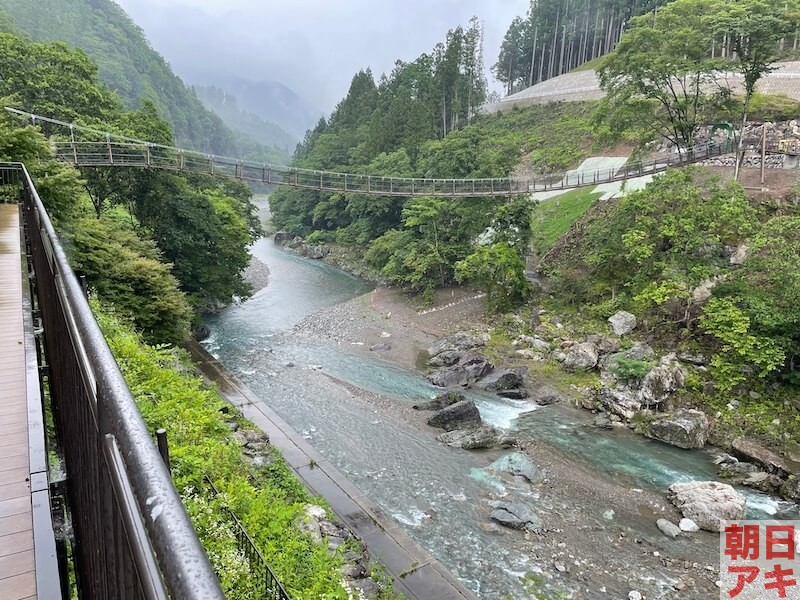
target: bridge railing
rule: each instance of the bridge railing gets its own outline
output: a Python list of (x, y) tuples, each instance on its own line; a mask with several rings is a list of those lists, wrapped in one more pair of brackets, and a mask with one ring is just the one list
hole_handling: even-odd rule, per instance
[(414, 197), (425, 196), (450, 197), (490, 197), (542, 191), (563, 190), (622, 181), (635, 177), (662, 172), (671, 167), (683, 166), (729, 152), (724, 146), (705, 144), (657, 157), (647, 161), (629, 162), (622, 166), (595, 170), (579, 170), (521, 178), (460, 179), (444, 178), (405, 178), (331, 172), (257, 163), (135, 141), (109, 141), (57, 141), (52, 144), (58, 159), (84, 167), (135, 167), (164, 169), (210, 175), (232, 177), (247, 181), (321, 191), (369, 194), (384, 196)]
[(44, 330), (48, 380), (55, 422), (65, 452), (68, 494), (76, 540), (76, 578), (81, 598), (222, 599), (222, 591), (159, 453), (88, 304), (80, 284), (70, 266), (44, 206), (24, 165), (15, 165), (23, 186), (23, 214), (34, 270), (39, 314)]

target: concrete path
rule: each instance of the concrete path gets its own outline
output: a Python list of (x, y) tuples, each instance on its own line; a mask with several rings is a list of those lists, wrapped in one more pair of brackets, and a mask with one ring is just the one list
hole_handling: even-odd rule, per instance
[(192, 340), (186, 346), (206, 380), (216, 384), (222, 395), (246, 417), (268, 434), (271, 444), (277, 448), (294, 471), (312, 493), (325, 498), (337, 516), (350, 530), (364, 541), (371, 558), (382, 564), (395, 581), (394, 588), (409, 600), (476, 600), (476, 596), (466, 588), (440, 563), (402, 531), (397, 523), (372, 502), (296, 432), (198, 343)]

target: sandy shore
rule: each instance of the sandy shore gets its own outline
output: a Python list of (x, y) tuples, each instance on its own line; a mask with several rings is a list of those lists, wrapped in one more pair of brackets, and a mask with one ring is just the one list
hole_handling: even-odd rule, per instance
[[(656, 519), (662, 517), (677, 521), (679, 516), (662, 494), (651, 490), (632, 489), (625, 481), (616, 481), (546, 443), (529, 437), (521, 441), (521, 448), (547, 476), (538, 488), (540, 505), (550, 507), (544, 514), (546, 532), (539, 534), (502, 530), (496, 534), (525, 536), (531, 558), (544, 566), (543, 577), (553, 588), (574, 590), (573, 598), (627, 598), (630, 591), (637, 590), (647, 598), (682, 598), (699, 599), (715, 597), (719, 592), (715, 585), (718, 575), (718, 535), (703, 532), (677, 540), (666, 539), (655, 526)], [(342, 345), (365, 354), (379, 353), (380, 357), (402, 368), (419, 371), (423, 367), (424, 351), (435, 338), (461, 330), (489, 330), (484, 318), (483, 301), (475, 292), (463, 289), (441, 291), (432, 307), (420, 308), (397, 289), (380, 287), (368, 294), (308, 317), (295, 327), (295, 334)], [(409, 423), (432, 437), (441, 432), (425, 425), (426, 416), (393, 399), (335, 380), (355, 397), (387, 417)], [(588, 413), (576, 411), (576, 419), (588, 419)], [(390, 349), (370, 350), (376, 344), (387, 345)], [(542, 382), (528, 382), (531, 388)], [(552, 410), (570, 410), (561, 407)]]

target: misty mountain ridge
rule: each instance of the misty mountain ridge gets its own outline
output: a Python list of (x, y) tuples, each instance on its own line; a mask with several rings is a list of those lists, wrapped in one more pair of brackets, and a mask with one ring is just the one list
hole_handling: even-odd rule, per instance
[(322, 115), (321, 111), (312, 108), (293, 90), (284, 84), (276, 81), (268, 80), (253, 81), (234, 76), (226, 76), (220, 72), (206, 73), (198, 71), (185, 76), (197, 89), (210, 86), (220, 88), (235, 97), (241, 110), (255, 115), (267, 122), (275, 125), (291, 134), (295, 144), (304, 137), (306, 131), (314, 127)]
[(221, 117), (228, 127), (249, 136), (257, 142), (282, 149), (287, 155), (291, 155), (299, 139), (273, 122), (262, 118), (253, 112), (242, 109), (236, 96), (217, 86), (192, 86), (192, 90), (205, 106)]

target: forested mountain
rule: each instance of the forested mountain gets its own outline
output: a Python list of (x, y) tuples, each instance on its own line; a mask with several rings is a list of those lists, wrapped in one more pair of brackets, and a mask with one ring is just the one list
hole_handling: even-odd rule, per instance
[[(474, 114), (486, 97), (486, 83), (483, 78), (481, 28), (475, 19), (468, 28), (452, 29), (444, 42), (412, 62), (397, 62), (394, 70), (376, 83), (370, 71), (360, 71), (353, 79), (347, 96), (339, 103), (329, 119), (320, 121), (297, 148), (294, 164), (304, 168), (400, 177), (496, 177), (509, 175), (524, 153), (541, 170), (566, 168), (582, 156), (590, 126), (581, 106), (538, 107), (524, 113), (495, 116)], [(508, 203), (506, 198), (397, 198), (279, 188), (270, 198), (275, 226), (306, 237), (308, 243), (332, 241), (355, 250), (383, 278), (421, 291), (452, 283), (457, 278), (456, 264), (470, 255), (475, 239), (491, 225), (503, 223), (503, 235), (518, 230), (507, 239), (498, 239), (464, 268), (513, 270), (513, 277), (524, 271), (519, 240), (528, 228), (529, 210), (524, 202)], [(515, 280), (523, 287), (527, 284), (519, 277)], [(494, 273), (490, 277), (508, 277)]]
[[(85, 275), (100, 299), (112, 304), (152, 342), (178, 342), (187, 337), (193, 308), (199, 310), (231, 301), (231, 296), (246, 296), (249, 291), (240, 274), (249, 261), (248, 247), (259, 231), (248, 189), (239, 182), (150, 170), (98, 168), (79, 171), (51, 159), (49, 142), (40, 133), (48, 136), (69, 135), (65, 131), (49, 126), (42, 131), (0, 109), (0, 160), (28, 162), (41, 194), (66, 243), (77, 273)], [(60, 43), (35, 43), (15, 33), (0, 33), (0, 105), (14, 105), (64, 120), (89, 124), (99, 129), (164, 144), (174, 144), (173, 131), (147, 99), (137, 111), (127, 111), (118, 97), (98, 80), (98, 68), (83, 51)], [(0, 11), (0, 30), (9, 28)]]
[(614, 49), (631, 17), (650, 11), (670, 0), (532, 0), (526, 17), (517, 17), (512, 22), (503, 41), (497, 63), (491, 68), (496, 78), (506, 84), (508, 93), (567, 72), (582, 64), (604, 55)]
[(236, 96), (216, 86), (192, 86), (192, 90), (201, 101), (210, 109), (222, 118), (228, 126), (236, 131), (247, 134), (259, 143), (277, 147), (284, 151), (287, 157), (292, 153), (299, 140), (275, 123), (262, 119), (258, 114), (242, 109)]
[(18, 30), (29, 35), (36, 41), (62, 41), (85, 50), (98, 65), (100, 78), (131, 109), (138, 107), (142, 100), (148, 100), (156, 106), (158, 113), (173, 126), (177, 143), (200, 150), (230, 156), (245, 155), (256, 160), (274, 158), (275, 153), (235, 134), (189, 90), (160, 55), (150, 45), (140, 29), (117, 4), (110, 0), (0, 0), (0, 5), (13, 19)]

